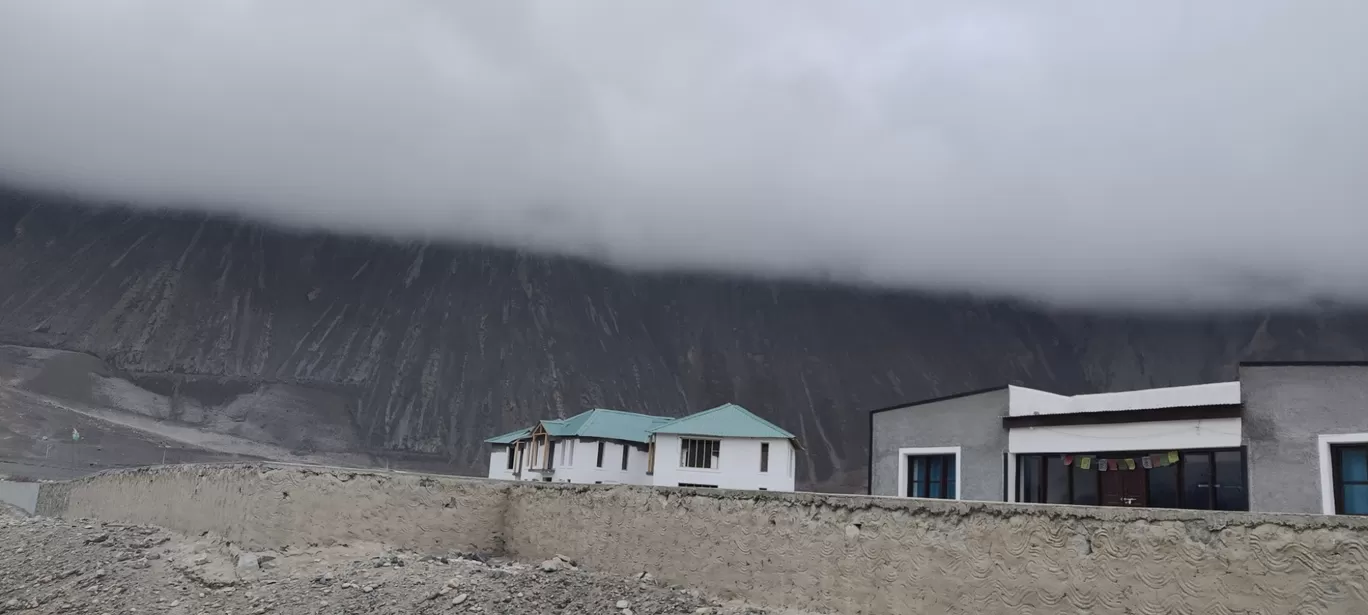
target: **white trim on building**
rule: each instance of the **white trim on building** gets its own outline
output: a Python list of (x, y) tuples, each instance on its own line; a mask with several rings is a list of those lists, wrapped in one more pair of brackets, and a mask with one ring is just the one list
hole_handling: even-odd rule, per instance
[(1185, 449), (1236, 448), (1242, 445), (1242, 421), (1240, 417), (1223, 418), (1039, 427), (1020, 427), (1008, 429), (1008, 449), (1011, 454), (1131, 451), (1153, 449)]
[(963, 482), (961, 446), (947, 446), (945, 447), (911, 447), (898, 449), (898, 497), (907, 497), (907, 478), (909, 462), (909, 457), (920, 456), (944, 455), (951, 454), (955, 456), (955, 492), (953, 500), (959, 500)]

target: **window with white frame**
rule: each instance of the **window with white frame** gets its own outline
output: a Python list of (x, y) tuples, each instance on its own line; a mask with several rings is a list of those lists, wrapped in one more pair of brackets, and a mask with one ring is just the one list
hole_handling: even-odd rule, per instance
[(1368, 433), (1348, 433), (1344, 434), (1322, 434), (1318, 436), (1320, 480), (1323, 514), (1368, 515)]
[(712, 439), (681, 438), (681, 454), (680, 467), (684, 468), (707, 469), (715, 469), (719, 468), (720, 446), (720, 441)]
[(944, 447), (942, 448), (913, 448), (900, 450), (899, 484), (899, 495), (906, 497), (941, 499), (959, 499), (959, 447)]

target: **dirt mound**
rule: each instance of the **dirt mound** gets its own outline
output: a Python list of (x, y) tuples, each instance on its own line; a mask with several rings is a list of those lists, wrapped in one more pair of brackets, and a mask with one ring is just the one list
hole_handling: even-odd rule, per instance
[(695, 591), (666, 587), (649, 580), (600, 575), (566, 565), (549, 572), (537, 566), (488, 559), (484, 556), (454, 553), (438, 557), (385, 549), (383, 545), (352, 545), (302, 551), (245, 551), (214, 535), (190, 538), (155, 527), (20, 517), (0, 512), (0, 613), (164, 613), (182, 615), (216, 612), (296, 615), (322, 613), (408, 614), (413, 613), (537, 613), (642, 615), (765, 612), (757, 609), (711, 601)]

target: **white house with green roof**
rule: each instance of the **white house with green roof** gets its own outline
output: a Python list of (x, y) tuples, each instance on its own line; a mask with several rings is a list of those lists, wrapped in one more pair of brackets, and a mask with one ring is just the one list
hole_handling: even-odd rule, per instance
[(489, 477), (498, 479), (595, 484), (651, 484), (647, 471), (651, 428), (672, 419), (607, 409), (593, 409), (565, 419), (542, 420), (532, 427), (494, 437), (485, 441), (493, 445)]
[(565, 419), (542, 420), (533, 426), (488, 439), (492, 447), (489, 476), (496, 479), (594, 484), (626, 484), (793, 491), (798, 440), (791, 434), (735, 404), (728, 404), (679, 419), (596, 408)]
[(653, 452), (652, 484), (662, 486), (687, 486), (778, 491), (793, 491), (795, 486), (797, 441), (795, 436), (736, 404), (726, 404), (712, 409), (664, 423), (651, 429)]

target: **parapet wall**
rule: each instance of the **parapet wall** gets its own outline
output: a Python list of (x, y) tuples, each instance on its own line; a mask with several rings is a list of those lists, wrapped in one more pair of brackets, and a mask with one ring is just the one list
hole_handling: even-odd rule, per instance
[(1181, 613), (1368, 614), (1368, 519), (969, 503), (808, 494), (536, 484), (263, 466), (180, 467), (112, 473), (44, 488), (39, 513), (153, 523), (188, 532), (211, 530), (248, 545), (270, 547), (286, 544), (380, 541), (417, 549), (501, 551), (532, 561), (558, 553), (572, 555), (588, 568), (624, 575), (647, 571), (661, 579), (776, 606), (861, 613), (972, 613), (976, 615)]

